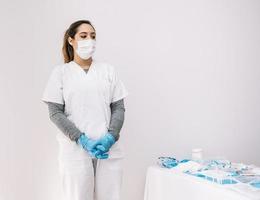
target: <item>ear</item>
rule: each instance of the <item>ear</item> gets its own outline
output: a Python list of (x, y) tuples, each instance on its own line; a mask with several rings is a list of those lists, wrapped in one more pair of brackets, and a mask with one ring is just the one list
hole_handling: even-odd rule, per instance
[(72, 38), (70, 36), (68, 39), (68, 43), (72, 46)]

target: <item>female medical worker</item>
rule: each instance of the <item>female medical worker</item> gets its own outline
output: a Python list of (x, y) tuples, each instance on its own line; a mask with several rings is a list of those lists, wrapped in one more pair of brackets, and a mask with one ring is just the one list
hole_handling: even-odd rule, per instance
[(92, 56), (95, 51), (96, 37), (96, 32), (92, 24), (87, 20), (81, 20), (72, 23), (65, 33), (63, 47), (64, 64), (57, 65), (53, 68), (42, 97), (42, 101), (48, 104), (50, 118), (56, 125), (59, 129), (56, 137), (59, 145), (59, 170), (62, 180), (63, 193), (66, 200), (119, 200), (122, 177), (122, 160), (124, 157), (124, 152), (120, 144), (119, 133), (123, 124), (125, 111), (123, 99), (129, 94), (123, 83), (119, 78), (114, 66), (105, 62), (96, 61)]

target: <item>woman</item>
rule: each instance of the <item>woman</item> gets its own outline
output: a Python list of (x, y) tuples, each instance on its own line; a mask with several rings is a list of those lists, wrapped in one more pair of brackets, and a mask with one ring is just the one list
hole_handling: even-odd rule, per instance
[(124, 154), (120, 145), (119, 134), (124, 121), (124, 98), (129, 94), (122, 82), (119, 78), (114, 66), (104, 62), (99, 62), (91, 57), (95, 51), (96, 37), (96, 32), (92, 24), (87, 20), (79, 20), (70, 25), (64, 36), (63, 47), (64, 64), (55, 66), (52, 71), (43, 94), (42, 101), (48, 105), (50, 119), (59, 129), (56, 137), (59, 144), (59, 169), (62, 179), (63, 192), (66, 200), (119, 200), (122, 177), (122, 161)]

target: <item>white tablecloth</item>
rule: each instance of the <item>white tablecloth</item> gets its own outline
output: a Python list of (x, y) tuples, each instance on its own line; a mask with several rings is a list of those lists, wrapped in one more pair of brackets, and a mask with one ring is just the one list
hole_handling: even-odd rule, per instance
[[(215, 183), (174, 170), (174, 168), (169, 169), (165, 168), (156, 165), (154, 166), (150, 166), (147, 171), (144, 196), (144, 200), (260, 200), (260, 195), (259, 191), (255, 192), (243, 192), (235, 191), (238, 187), (234, 190), (233, 186), (229, 185), (222, 185)], [(242, 184), (238, 186), (243, 186)]]

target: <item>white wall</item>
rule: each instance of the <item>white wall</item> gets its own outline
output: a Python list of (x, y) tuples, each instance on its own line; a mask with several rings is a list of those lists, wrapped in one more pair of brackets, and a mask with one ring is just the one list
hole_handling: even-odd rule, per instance
[(61, 191), (58, 172), (56, 133), (57, 129), (48, 118), (47, 106), (40, 101), (48, 76), (54, 65), (62, 62), (61, 52), (62, 38), (65, 29), (74, 21), (82, 18), (91, 20), (96, 27), (98, 44), (95, 58), (115, 64), (130, 94), (126, 101), (126, 119), (121, 135), (127, 155), (124, 165), (124, 177), (122, 195), (124, 200), (141, 200), (143, 196), (145, 173), (148, 166), (156, 162), (158, 156), (165, 155), (180, 158), (188, 157), (193, 147), (202, 147), (206, 157), (224, 156), (232, 161), (260, 164), (259, 152), (260, 130), (260, 92), (260, 2), (256, 0), (217, 0), (157, 1), (139, 0), (125, 1), (114, 0), (106, 1), (61, 0), (29, 1), (1, 1), (1, 49), (0, 85), (1, 93), (0, 104), (1, 114), (0, 177), (0, 200), (26, 199), (31, 200), (55, 200), (60, 198)]

